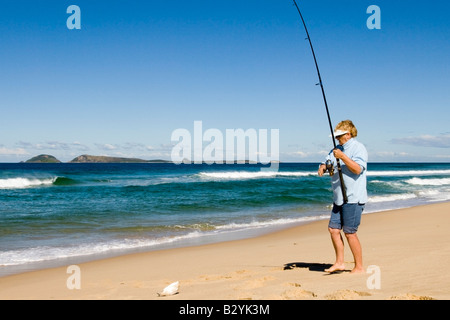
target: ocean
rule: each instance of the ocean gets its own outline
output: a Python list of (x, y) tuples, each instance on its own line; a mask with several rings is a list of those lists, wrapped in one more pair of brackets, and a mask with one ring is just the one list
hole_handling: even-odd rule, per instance
[[(128, 253), (194, 245), (255, 236), (269, 231), (328, 218), (332, 201), (330, 176), (317, 177), (318, 163), (280, 163), (278, 171), (268, 171), (267, 166), (251, 164), (186, 164), (156, 163), (130, 164), (86, 164), (62, 163), (58, 164), (2, 163), (0, 167), (0, 276), (52, 266), (65, 265)], [(368, 188), (369, 198), (364, 214), (450, 200), (450, 163), (369, 163), (368, 168)]]

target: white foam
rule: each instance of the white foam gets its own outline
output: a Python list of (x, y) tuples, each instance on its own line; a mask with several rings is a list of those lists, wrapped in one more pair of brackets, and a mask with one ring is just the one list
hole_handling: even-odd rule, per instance
[(33, 179), (29, 178), (9, 178), (7, 179), (0, 179), (0, 189), (14, 189), (27, 188), (34, 187), (42, 185), (49, 185), (53, 184), (56, 180), (56, 178)]
[(105, 254), (109, 254), (122, 251), (137, 250), (143, 248), (148, 248), (175, 243), (184, 243), (186, 240), (218, 235), (225, 235), (231, 232), (262, 228), (280, 225), (285, 225), (313, 221), (323, 219), (329, 216), (318, 215), (291, 219), (287, 218), (276, 219), (264, 221), (257, 221), (245, 223), (231, 223), (220, 226), (211, 226), (211, 230), (205, 231), (195, 231), (179, 236), (172, 236), (157, 238), (149, 238), (129, 239), (108, 241), (64, 247), (55, 247), (43, 246), (16, 250), (12, 250), (0, 252), (0, 266), (13, 266), (43, 262), (69, 258), (75, 258)]
[(427, 202), (432, 201), (446, 201), (450, 200), (450, 189), (439, 190), (433, 189), (425, 190), (417, 191), (414, 193), (409, 193), (397, 194), (374, 196), (370, 197), (368, 203), (381, 203), (399, 201), (415, 199), (419, 200), (420, 199), (427, 201)]
[(415, 176), (419, 175), (423, 176), (430, 175), (450, 175), (450, 170), (413, 170), (397, 171), (391, 170), (393, 171), (386, 170), (388, 171), (374, 171), (368, 170), (367, 172), (367, 176)]
[(224, 172), (200, 172), (199, 175), (204, 178), (208, 178), (228, 180), (236, 180), (257, 179), (262, 178), (285, 177), (302, 177), (309, 176), (315, 174), (314, 172), (298, 172), (292, 171), (288, 172), (278, 171), (257, 171), (253, 172), (243, 171), (226, 171)]
[(446, 201), (450, 200), (450, 189), (442, 190), (436, 190), (430, 189), (432, 190), (427, 190), (418, 192), (419, 196), (429, 199), (431, 201)]
[(429, 186), (437, 186), (450, 185), (450, 178), (446, 178), (428, 179), (417, 178), (413, 178), (411, 179), (405, 181), (405, 182), (412, 185)]
[(167, 237), (156, 239), (128, 239), (87, 244), (81, 244), (76, 246), (60, 247), (53, 247), (45, 246), (0, 252), (0, 266), (9, 266), (48, 261), (59, 259), (87, 256), (108, 253), (118, 251), (136, 249), (172, 243), (173, 242), (197, 237), (202, 233), (195, 231), (182, 236)]
[(412, 193), (406, 193), (404, 194), (397, 194), (387, 195), (377, 196), (373, 196), (369, 198), (368, 202), (373, 203), (387, 202), (392, 201), (407, 200), (412, 199), (417, 197), (418, 196)]
[(315, 216), (310, 216), (298, 218), (285, 218), (275, 219), (263, 221), (255, 221), (244, 223), (231, 223), (221, 226), (217, 226), (216, 229), (219, 230), (245, 229), (262, 228), (273, 226), (282, 225), (286, 225), (290, 224), (308, 222), (323, 219), (328, 217), (328, 215), (317, 215)]

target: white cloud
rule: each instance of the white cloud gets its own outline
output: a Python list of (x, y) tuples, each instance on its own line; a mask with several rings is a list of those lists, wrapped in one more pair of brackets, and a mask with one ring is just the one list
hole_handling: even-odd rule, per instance
[(415, 137), (411, 137), (397, 138), (391, 140), (392, 143), (397, 144), (403, 144), (415, 146), (427, 147), (446, 148), (450, 148), (450, 133), (445, 133), (437, 136), (429, 135), (424, 135)]
[(306, 161), (319, 162), (323, 160), (328, 153), (329, 152), (324, 150), (314, 151), (306, 151), (296, 150), (298, 151), (280, 152), (280, 160), (283, 161), (289, 162), (290, 161), (294, 162), (299, 161)]
[(106, 151), (115, 151), (119, 152), (126, 151), (138, 151), (142, 152), (147, 151), (151, 151), (155, 149), (151, 146), (148, 146), (142, 143), (126, 142), (127, 143), (119, 144), (99, 143), (95, 143), (95, 145), (99, 150)]
[(101, 150), (108, 151), (117, 150), (119, 147), (117, 145), (107, 144), (99, 144), (97, 143), (95, 144), (97, 148)]
[(378, 157), (403, 157), (414, 156), (406, 152), (402, 152), (386, 151), (381, 151), (379, 152), (375, 152), (373, 155), (373, 156)]
[(73, 150), (84, 151), (89, 150), (89, 147), (78, 142), (69, 143), (65, 142), (57, 141), (49, 141), (42, 143), (34, 143), (21, 141), (15, 144), (21, 148), (30, 150)]
[(12, 149), (4, 147), (0, 147), (0, 155), (4, 156), (8, 155), (6, 156), (26, 155), (29, 154), (26, 150), (22, 148), (18, 148)]

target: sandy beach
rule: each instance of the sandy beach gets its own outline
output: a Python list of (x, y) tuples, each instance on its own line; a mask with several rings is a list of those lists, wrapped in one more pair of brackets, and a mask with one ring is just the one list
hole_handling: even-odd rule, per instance
[[(345, 249), (347, 271), (330, 275), (323, 270), (334, 262), (334, 253), (327, 229), (327, 221), (323, 220), (252, 238), (198, 246), (163, 250), (127, 255), (79, 264), (79, 272), (68, 273), (68, 266), (29, 272), (0, 278), (0, 299), (114, 299), (207, 300), (237, 299), (254, 300), (284, 300), (299, 299), (322, 300), (350, 299), (369, 300), (408, 299), (450, 299), (450, 274), (446, 271), (450, 261), (450, 203), (440, 203), (423, 206), (376, 213), (364, 214), (358, 234), (362, 244), (366, 273), (350, 274), (353, 264), (353, 259), (347, 243)], [(179, 281), (179, 294), (159, 298), (156, 292), (161, 292), (163, 288), (175, 281)], [(80, 288), (68, 289), (68, 278), (70, 287), (80, 283)]]

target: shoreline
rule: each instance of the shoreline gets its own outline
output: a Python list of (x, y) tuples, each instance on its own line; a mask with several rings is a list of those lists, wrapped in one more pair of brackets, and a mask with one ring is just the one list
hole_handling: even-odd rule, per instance
[[(450, 277), (444, 268), (450, 260), (449, 248), (444, 245), (450, 240), (450, 202), (444, 202), (408, 208), (364, 214), (358, 235), (362, 239), (364, 267), (377, 266), (381, 274), (381, 289), (369, 289), (367, 282), (371, 274), (351, 275), (347, 272), (331, 275), (323, 272), (323, 266), (334, 262), (334, 253), (327, 229), (328, 219), (322, 219), (298, 226), (290, 227), (249, 238), (144, 252), (133, 253), (87, 262), (79, 263), (81, 289), (68, 290), (67, 281), (71, 274), (67, 273), (67, 266), (51, 268), (0, 277), (0, 299), (162, 299), (171, 300), (188, 299), (197, 300), (248, 299), (260, 300), (299, 299), (450, 299)], [(157, 294), (167, 285), (176, 281), (180, 282), (179, 295), (158, 298)], [(347, 243), (345, 253), (346, 269), (351, 270), (353, 264)]]
[[(319, 221), (329, 219), (329, 211), (319, 214), (301, 217), (289, 222), (263, 224), (252, 227), (244, 227), (240, 229), (225, 231), (220, 231), (216, 233), (205, 232), (199, 235), (191, 236), (187, 234), (176, 237), (176, 239), (168, 239), (164, 242), (148, 246), (111, 250), (89, 254), (66, 257), (55, 258), (48, 260), (35, 261), (17, 265), (0, 265), (0, 278), (23, 273), (30, 272), (76, 264), (91, 262), (106, 259), (118, 257), (131, 254), (190, 247), (253, 238), (280, 231), (305, 225)], [(418, 206), (425, 206), (431, 203), (420, 203), (407, 205), (402, 204), (398, 207), (387, 208), (370, 211), (365, 210), (362, 215), (412, 208)], [(434, 202), (437, 203), (445, 203), (445, 201)], [(331, 212), (331, 205), (329, 209)]]
[(100, 252), (91, 254), (69, 257), (65, 257), (42, 261), (30, 262), (25, 264), (0, 266), (0, 278), (30, 272), (60, 267), (75, 264), (85, 263), (135, 254), (166, 250), (187, 248), (232, 241), (236, 241), (255, 238), (276, 232), (309, 224), (321, 220), (328, 219), (329, 216), (321, 215), (315, 216), (307, 216), (291, 222), (278, 223), (214, 233), (205, 232), (199, 236), (195, 236), (191, 237), (187, 234), (177, 237), (178, 239), (169, 239), (165, 242), (150, 246), (138, 247), (130, 249), (117, 249), (112, 252)]

